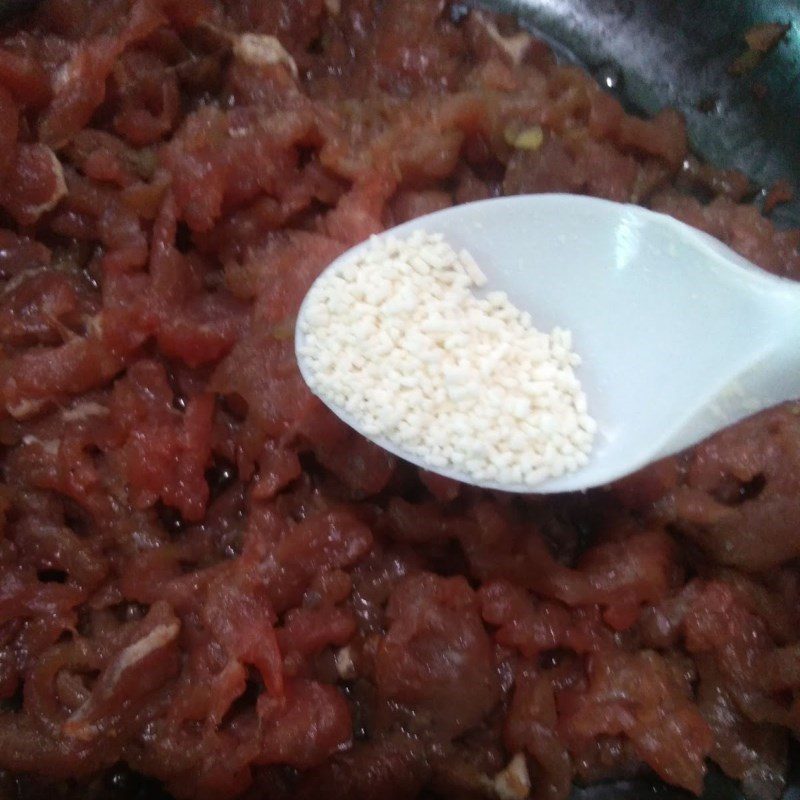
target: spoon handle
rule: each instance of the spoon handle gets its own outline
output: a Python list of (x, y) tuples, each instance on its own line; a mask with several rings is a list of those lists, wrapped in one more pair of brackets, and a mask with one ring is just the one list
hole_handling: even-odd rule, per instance
[(677, 425), (660, 450), (659, 456), (664, 457), (684, 449), (720, 430), (758, 412), (787, 401), (800, 398), (800, 283), (779, 279), (764, 275), (764, 315), (762, 319), (743, 321), (753, 332), (753, 349), (746, 354), (738, 370), (704, 400)]

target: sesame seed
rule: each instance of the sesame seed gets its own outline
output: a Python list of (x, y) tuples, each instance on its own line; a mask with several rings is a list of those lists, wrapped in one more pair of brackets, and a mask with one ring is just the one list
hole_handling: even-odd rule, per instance
[(300, 330), (306, 338), (300, 353), (308, 366), (310, 388), (335, 407), (343, 408), (368, 436), (382, 437), (432, 468), (459, 472), (473, 481), (528, 486), (586, 465), (597, 427), (574, 369), (581, 361), (572, 348), (572, 332), (558, 327), (549, 334), (534, 329), (530, 314), (516, 308), (503, 291), (490, 291), (481, 299), (473, 293), (488, 280), (471, 254), (451, 248), (441, 235), (417, 230), (406, 239), (373, 237), (361, 255), (339, 268), (324, 274), (309, 293)]

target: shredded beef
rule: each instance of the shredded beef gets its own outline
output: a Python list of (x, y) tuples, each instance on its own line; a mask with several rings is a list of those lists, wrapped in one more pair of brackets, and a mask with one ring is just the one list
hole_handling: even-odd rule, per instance
[[(405, 465), (348, 429), (309, 393), (295, 364), (292, 335), (297, 306), (316, 275), (343, 250), (389, 225), (459, 202), (517, 192), (569, 191), (646, 204), (708, 231), (770, 271), (800, 279), (800, 231), (779, 230), (748, 204), (745, 178), (688, 160), (684, 121), (669, 109), (649, 121), (629, 115), (582, 70), (558, 64), (545, 45), (485, 15), (442, 0), (49, 0), (3, 29), (0, 50), (0, 467), (0, 795), (102, 797), (137, 773), (177, 798), (300, 798), (525, 797), (565, 800), (572, 783), (652, 771), (666, 781), (700, 793), (710, 758), (755, 800), (777, 800), (785, 784), (787, 737), (800, 731), (800, 406), (791, 403), (762, 414), (613, 486), (581, 497), (512, 497), (473, 489)], [(515, 148), (519, 131), (539, 126), (539, 149)], [(689, 195), (694, 179), (711, 198), (703, 202)]]

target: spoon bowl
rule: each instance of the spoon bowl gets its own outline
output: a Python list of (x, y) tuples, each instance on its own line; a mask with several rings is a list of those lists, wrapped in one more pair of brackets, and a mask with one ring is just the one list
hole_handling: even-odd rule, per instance
[[(547, 493), (584, 490), (619, 479), (658, 459), (674, 453), (759, 410), (800, 395), (800, 284), (761, 270), (713, 238), (670, 217), (643, 208), (585, 196), (544, 194), (499, 198), (458, 206), (415, 219), (381, 234), (405, 238), (417, 229), (442, 233), (455, 250), (469, 250), (489, 280), (485, 290), (504, 290), (517, 307), (530, 313), (537, 328), (546, 332), (557, 326), (572, 330), (575, 351), (584, 359), (577, 371), (598, 429), (594, 447), (587, 466), (534, 486), (488, 483), (479, 485), (512, 492)], [(420, 466), (467, 483), (475, 482), (456, 471), (434, 468), (381, 437), (368, 437), (389, 451)], [(308, 381), (308, 371), (301, 355), (304, 337), (300, 328), (306, 303), (297, 314), (296, 345), (301, 374)], [(369, 245), (364, 243), (345, 253), (327, 268), (339, 270)], [(363, 434), (357, 419), (321, 398), (339, 417)]]

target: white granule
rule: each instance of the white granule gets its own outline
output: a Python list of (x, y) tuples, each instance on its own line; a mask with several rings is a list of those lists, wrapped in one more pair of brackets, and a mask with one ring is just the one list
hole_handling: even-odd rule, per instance
[(255, 66), (266, 66), (282, 64), (288, 69), (294, 79), (298, 79), (298, 68), (293, 58), (276, 37), (262, 34), (246, 33), (238, 37), (233, 44), (233, 52), (235, 57), (248, 64)]
[(531, 782), (524, 753), (517, 753), (505, 768), (495, 776), (492, 782), (492, 786), (499, 800), (524, 800), (530, 796)]
[(324, 273), (309, 292), (300, 324), (302, 339), (297, 355), (303, 360), (310, 388), (323, 399), (346, 413), (367, 436), (380, 437), (433, 469), (453, 471), (477, 483), (531, 486), (586, 465), (597, 425), (588, 413), (586, 398), (574, 370), (581, 360), (572, 350), (571, 332), (557, 327), (548, 335), (533, 328), (530, 315), (517, 309), (503, 292), (490, 291), (481, 298), (474, 293), (487, 279), (470, 254), (456, 251), (439, 235), (416, 230), (408, 239), (375, 238), (357, 259)]

